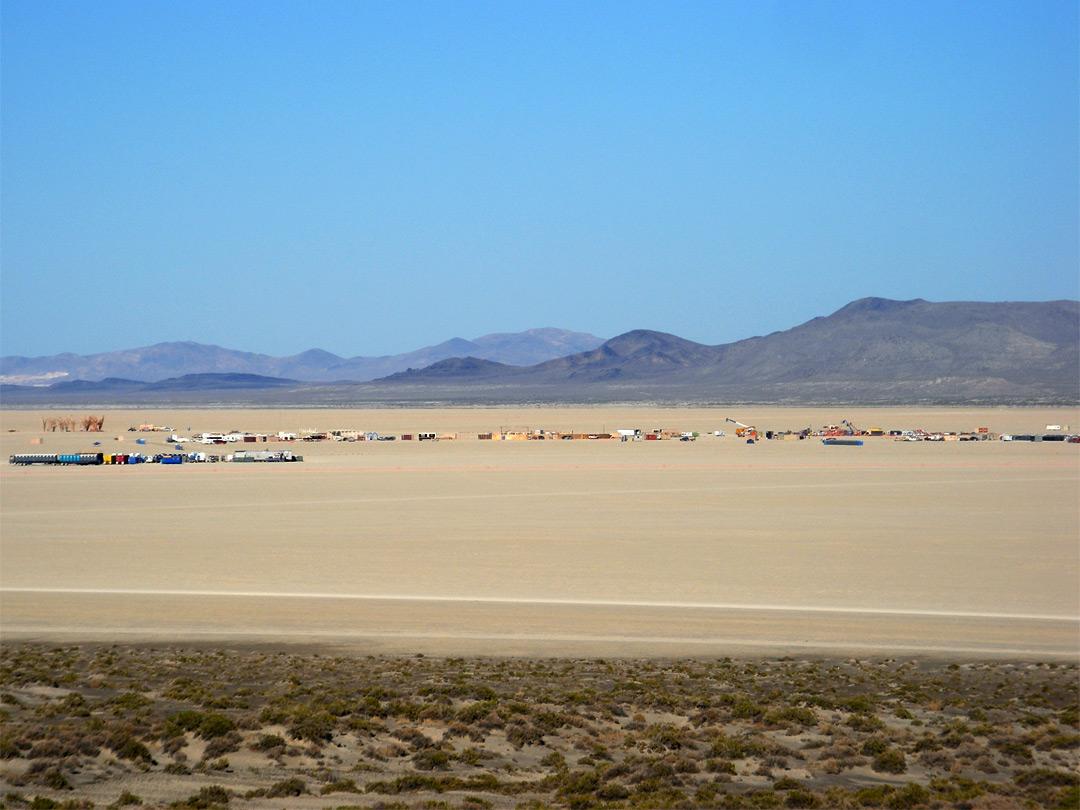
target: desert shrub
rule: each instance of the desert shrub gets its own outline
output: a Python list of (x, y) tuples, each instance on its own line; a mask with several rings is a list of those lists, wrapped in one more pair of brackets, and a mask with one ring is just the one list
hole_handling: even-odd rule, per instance
[(445, 752), (440, 750), (430, 749), (426, 749), (413, 754), (412, 761), (415, 767), (419, 770), (448, 770), (450, 766), (450, 756)]
[(705, 768), (707, 772), (714, 773), (719, 773), (735, 775), (736, 771), (734, 763), (728, 760), (720, 760), (713, 758), (708, 758), (706, 762)]
[(846, 725), (856, 731), (871, 733), (883, 729), (884, 725), (883, 721), (874, 715), (862, 714), (854, 714), (847, 720)]
[(761, 808), (766, 809), (780, 807), (783, 802), (782, 797), (771, 790), (750, 790), (743, 797), (745, 806), (752, 808)]
[(594, 771), (579, 771), (564, 776), (557, 792), (558, 797), (565, 799), (570, 806), (577, 807), (586, 807), (596, 803), (591, 795), (600, 787), (600, 778)]
[(235, 730), (236, 726), (232, 720), (224, 715), (210, 712), (206, 714), (202, 717), (198, 727), (198, 732), (199, 736), (205, 739), (212, 739), (224, 736)]
[(749, 699), (744, 698), (737, 699), (731, 709), (731, 713), (734, 718), (745, 719), (755, 719), (765, 714), (764, 709)]
[(887, 743), (879, 738), (870, 738), (864, 742), (860, 749), (860, 753), (865, 756), (874, 756), (887, 750)]
[(543, 739), (540, 731), (530, 724), (514, 724), (507, 727), (506, 731), (507, 739), (515, 748), (519, 749), (526, 745), (539, 745), (543, 743)]
[(872, 762), (872, 767), (874, 771), (895, 774), (900, 774), (905, 772), (907, 768), (906, 760), (902, 752), (892, 749), (888, 749), (875, 755)]
[(183, 702), (207, 705), (215, 701), (214, 692), (201, 681), (194, 678), (184, 676), (176, 678), (170, 688), (163, 693), (164, 697)]
[(163, 752), (171, 756), (176, 755), (186, 744), (186, 739), (182, 736), (178, 736), (167, 739), (163, 744)]
[(866, 714), (874, 713), (875, 708), (875, 704), (868, 698), (864, 696), (856, 696), (839, 701), (839, 705), (853, 713)]
[(260, 722), (266, 725), (275, 725), (284, 724), (289, 721), (289, 713), (280, 707), (266, 706), (261, 711), (258, 718)]
[(267, 791), (266, 795), (268, 798), (289, 797), (297, 797), (309, 792), (304, 781), (296, 777), (292, 777), (272, 785)]
[(1028, 746), (1016, 740), (1005, 740), (996, 746), (1002, 754), (1012, 759), (1022, 763), (1033, 763), (1033, 756), (1031, 750)]
[(47, 758), (59, 759), (80, 754), (84, 754), (88, 756), (96, 756), (99, 751), (90, 740), (77, 733), (68, 731), (61, 737), (50, 737), (35, 743), (25, 757), (31, 759)]
[(748, 745), (743, 741), (721, 735), (720, 737), (713, 742), (710, 750), (712, 755), (722, 759), (734, 760), (743, 759), (758, 752)]
[(628, 798), (631, 794), (630, 790), (624, 786), (616, 783), (608, 783), (599, 788), (596, 793), (597, 797), (605, 801), (619, 801)]
[(457, 754), (457, 759), (464, 764), (477, 767), (484, 758), (483, 754), (477, 750), (472, 748), (466, 748)]
[(780, 791), (796, 790), (804, 787), (802, 783), (790, 777), (784, 777), (773, 784), (773, 789)]
[(891, 785), (880, 785), (859, 789), (855, 795), (855, 803), (860, 807), (881, 807), (895, 790)]
[(212, 785), (201, 788), (198, 793), (190, 795), (186, 800), (173, 803), (170, 807), (180, 810), (209, 810), (228, 805), (230, 800), (231, 793), (223, 787), (216, 785)]
[(192, 772), (190, 768), (181, 762), (171, 762), (164, 767), (163, 771), (168, 774), (175, 775), (190, 775)]
[(53, 768), (41, 774), (38, 780), (43, 786), (56, 790), (71, 790), (73, 787), (67, 778), (59, 769)]
[(320, 791), (320, 795), (326, 795), (337, 792), (357, 793), (361, 793), (354, 780), (348, 779), (344, 779), (323, 785)]
[(656, 726), (650, 727), (647, 732), (650, 740), (654, 746), (671, 751), (681, 749), (686, 743), (683, 730), (670, 724), (662, 724)]
[(787, 708), (769, 713), (766, 717), (767, 722), (774, 725), (791, 724), (797, 724), (807, 726), (814, 726), (817, 722), (817, 714), (812, 708), (806, 707), (787, 707)]
[(203, 754), (204, 759), (209, 759), (218, 758), (227, 753), (239, 750), (242, 738), (238, 732), (231, 731), (222, 736), (216, 737), (209, 742)]
[(464, 724), (470, 724), (478, 721), (485, 717), (497, 707), (497, 701), (493, 700), (485, 700), (460, 708), (457, 712), (457, 719)]
[(1035, 747), (1040, 750), (1046, 750), (1061, 749), (1074, 750), (1080, 748), (1080, 735), (1053, 733), (1040, 737), (1036, 742)]
[(1043, 768), (1018, 772), (1014, 777), (1014, 782), (1018, 785), (1024, 787), (1038, 786), (1043, 787), (1064, 787), (1080, 785), (1080, 775)]
[(151, 701), (140, 694), (129, 691), (110, 699), (106, 704), (121, 709), (135, 710), (150, 705)]
[(305, 710), (297, 713), (294, 717), (287, 732), (295, 739), (300, 739), (315, 743), (320, 743), (330, 740), (337, 721), (336, 717), (328, 712), (320, 711)]
[(785, 806), (789, 808), (816, 808), (822, 805), (821, 799), (811, 791), (804, 789), (795, 789), (788, 792), (785, 801)]
[(420, 750), (434, 746), (434, 741), (417, 729), (413, 728), (400, 728), (391, 733), (391, 736), (409, 745), (415, 751)]
[(113, 751), (119, 758), (149, 763), (153, 761), (149, 749), (133, 735), (130, 729), (124, 728), (116, 728), (105, 739), (105, 746)]
[(286, 740), (279, 735), (269, 734), (261, 734), (257, 739), (249, 744), (250, 749), (257, 751), (266, 751), (280, 747), (284, 748), (286, 744)]
[(553, 751), (540, 760), (540, 765), (558, 770), (564, 770), (568, 767), (565, 758), (561, 752)]
[(108, 807), (111, 808), (120, 808), (125, 806), (138, 805), (142, 805), (142, 799), (138, 796), (125, 789), (115, 802)]
[(187, 731), (193, 731), (197, 730), (203, 718), (203, 713), (192, 710), (185, 710), (169, 716), (166, 720), (167, 727), (171, 726), (174, 730)]
[(20, 756), (19, 748), (14, 738), (8, 735), (2, 735), (0, 738), (0, 760), (6, 760), (16, 758)]
[(930, 791), (916, 783), (909, 783), (902, 788), (894, 792), (886, 799), (885, 806), (891, 810), (909, 810), (917, 806), (929, 803), (931, 798)]

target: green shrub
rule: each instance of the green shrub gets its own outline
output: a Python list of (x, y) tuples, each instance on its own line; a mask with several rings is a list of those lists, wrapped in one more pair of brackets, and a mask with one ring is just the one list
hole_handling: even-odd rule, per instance
[(765, 714), (764, 709), (749, 699), (742, 699), (738, 699), (732, 707), (731, 713), (734, 718), (745, 719), (755, 719)]
[(205, 739), (212, 739), (223, 736), (235, 730), (236, 726), (234, 722), (226, 716), (215, 713), (207, 713), (202, 718), (198, 726), (198, 732), (199, 736)]
[(1044, 768), (1018, 772), (1013, 779), (1017, 785), (1024, 787), (1036, 786), (1049, 787), (1066, 787), (1080, 784), (1080, 775)]
[(46, 772), (41, 779), (43, 785), (54, 790), (68, 790), (73, 789), (70, 782), (59, 770), (54, 768)]
[(865, 756), (874, 756), (887, 750), (888, 746), (884, 741), (878, 738), (870, 738), (864, 742), (860, 749), (860, 753)]
[(286, 740), (279, 735), (262, 734), (248, 746), (253, 750), (258, 751), (265, 751), (280, 747), (286, 746)]
[(599, 788), (596, 794), (598, 798), (607, 801), (619, 801), (629, 797), (632, 793), (625, 786), (615, 783), (609, 783)]
[(787, 724), (798, 724), (806, 726), (812, 726), (816, 724), (818, 719), (817, 714), (812, 708), (806, 707), (789, 707), (782, 710), (770, 713), (766, 716), (766, 720), (771, 723), (776, 725)]
[(773, 789), (779, 791), (796, 790), (804, 787), (802, 783), (790, 777), (784, 777), (773, 784)]
[(900, 774), (905, 772), (907, 768), (906, 764), (906, 760), (903, 753), (892, 749), (888, 749), (875, 755), (872, 763), (872, 767), (874, 771), (895, 774)]
[(854, 714), (847, 720), (846, 725), (856, 731), (865, 732), (874, 732), (884, 728), (884, 722), (874, 715)]
[(209, 810), (228, 805), (232, 794), (226, 789), (217, 785), (200, 788), (199, 793), (193, 794), (183, 801), (173, 803), (170, 807), (180, 810)]
[(879, 785), (878, 786), (863, 788), (857, 791), (855, 795), (855, 803), (861, 807), (882, 807), (887, 799), (895, 790), (891, 785)]
[(186, 710), (170, 716), (166, 719), (166, 723), (184, 731), (196, 731), (203, 720), (203, 713), (192, 710)]
[(435, 749), (425, 749), (414, 754), (412, 758), (412, 762), (417, 769), (426, 771), (435, 770), (448, 770), (450, 766), (450, 757), (446, 752)]
[(917, 806), (929, 803), (931, 798), (930, 792), (924, 787), (916, 783), (909, 783), (902, 788), (896, 791), (887, 798), (885, 805), (892, 810), (909, 810)]
[(357, 793), (361, 793), (354, 780), (349, 779), (345, 779), (323, 785), (320, 791), (320, 795), (326, 795), (337, 792)]
[(328, 712), (307, 710), (296, 714), (289, 728), (289, 735), (296, 739), (301, 739), (316, 743), (320, 743), (330, 740), (337, 722), (337, 718)]
[(296, 777), (292, 777), (272, 785), (267, 791), (266, 795), (268, 798), (289, 797), (297, 797), (309, 792), (304, 781)]
[(812, 792), (804, 789), (799, 789), (788, 792), (785, 803), (788, 808), (816, 808), (821, 806), (821, 799)]
[(116, 730), (107, 737), (105, 746), (114, 751), (119, 758), (150, 763), (153, 761), (151, 754), (147, 746), (133, 736), (128, 730)]

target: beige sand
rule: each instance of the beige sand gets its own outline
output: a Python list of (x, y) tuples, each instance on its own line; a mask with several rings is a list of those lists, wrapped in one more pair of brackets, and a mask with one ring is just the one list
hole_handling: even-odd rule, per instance
[[(408, 442), (295, 444), (304, 464), (62, 469), (4, 467), (0, 474), (0, 613), (5, 639), (305, 641), (354, 649), (535, 654), (703, 654), (846, 651), (1077, 658), (1080, 620), (1080, 445), (867, 441), (862, 448), (825, 448), (817, 441), (757, 443), (705, 435), (696, 442)], [(770, 430), (799, 429), (847, 418), (862, 427), (1043, 432), (1048, 423), (1080, 427), (1079, 409), (857, 410), (541, 409), (107, 412), (103, 436), (41, 434), (41, 411), (3, 411), (2, 453), (86, 451), (96, 437), (105, 452), (164, 451), (160, 433), (138, 448), (126, 427), (148, 421), (194, 431), (358, 428), (386, 434), (476, 432), (506, 427), (613, 431), (619, 428), (725, 429), (725, 414)]]

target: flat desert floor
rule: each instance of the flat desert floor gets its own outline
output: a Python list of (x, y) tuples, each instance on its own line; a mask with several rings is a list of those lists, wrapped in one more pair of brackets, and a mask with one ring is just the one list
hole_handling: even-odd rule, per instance
[[(1080, 640), (1080, 446), (1060, 443), (977, 442), (911, 443), (869, 438), (862, 447), (824, 447), (819, 440), (746, 442), (704, 434), (696, 441), (454, 441), (267, 444), (304, 454), (304, 463), (58, 468), (4, 466), (0, 474), (0, 625), (5, 640), (299, 644), (360, 652), (453, 654), (678, 656), (855, 654), (1077, 660)], [(42, 433), (42, 411), (3, 411), (2, 452), (168, 451), (163, 434), (128, 434), (127, 427), (149, 422), (174, 426), (179, 433), (353, 428), (394, 435), (424, 431), (468, 434), (510, 428), (613, 432), (622, 427), (710, 432), (732, 428), (725, 415), (772, 430), (797, 430), (847, 418), (861, 427), (1042, 433), (1049, 423), (1080, 429), (1080, 409), (767, 409), (538, 408), (332, 411), (107, 411), (102, 435)]]

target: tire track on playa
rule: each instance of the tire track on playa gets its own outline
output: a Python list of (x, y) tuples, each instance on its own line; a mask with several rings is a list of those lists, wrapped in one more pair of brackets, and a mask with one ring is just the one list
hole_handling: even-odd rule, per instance
[[(925, 487), (952, 486), (964, 484), (1044, 483), (1079, 480), (1077, 476), (1042, 478), (995, 478), (981, 479), (969, 478), (896, 481), (840, 481), (812, 483), (719, 485), (690, 487), (628, 488), (596, 490), (547, 491), (531, 490), (522, 492), (494, 493), (425, 494), (411, 495), (299, 500), (276, 499), (265, 501), (231, 501), (220, 503), (201, 502), (197, 504), (154, 504), (154, 511), (233, 511), (239, 509), (262, 509), (295, 506), (329, 506), (421, 502), (439, 502), (461, 500), (494, 500), (524, 498), (591, 498), (596, 497), (659, 494), (714, 493), (825, 489), (880, 488), (894, 489), (901, 486)], [(13, 505), (4, 508), (7, 517), (37, 515), (116, 513), (117, 506), (62, 509), (21, 509)]]
[[(960, 469), (1077, 469), (1077, 460), (1028, 462), (959, 462), (847, 463), (778, 464), (724, 463), (671, 464), (590, 464), (510, 465), (488, 464), (481, 465), (355, 466), (323, 467), (307, 463), (299, 465), (269, 465), (276, 469), (300, 473), (351, 473), (494, 472), (650, 471), (665, 470), (768, 471), (797, 472), (812, 470), (829, 470)], [(31, 468), (0, 469), (0, 477), (29, 476), (61, 476), (74, 477), (127, 474), (128, 468), (139, 469), (139, 465), (108, 466), (107, 470), (59, 467), (35, 469)], [(247, 465), (214, 465), (196, 464), (199, 475), (211, 474), (238, 475), (250, 474), (251, 470)], [(267, 465), (259, 465), (258, 469), (267, 470)], [(176, 475), (178, 471), (171, 471), (166, 475)]]
[(504, 605), (701, 610), (706, 611), (787, 612), (799, 613), (1000, 620), (1072, 622), (1080, 624), (1080, 616), (995, 612), (934, 610), (895, 608), (787, 605), (783, 604), (585, 599), (564, 598), (390, 594), (359, 594), (310, 592), (177, 589), (116, 589), (24, 587), (1, 587), (0, 593), (85, 595), (90, 596), (161, 596), (166, 597), (361, 601), (445, 604), (481, 604)]

